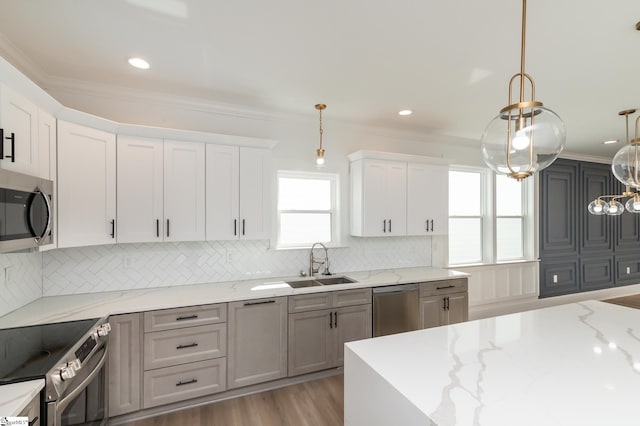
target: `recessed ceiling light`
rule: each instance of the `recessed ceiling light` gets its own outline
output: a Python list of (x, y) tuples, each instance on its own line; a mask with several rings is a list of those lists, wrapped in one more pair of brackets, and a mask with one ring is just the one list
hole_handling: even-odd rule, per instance
[(604, 141), (603, 144), (605, 144), (605, 145), (618, 143), (618, 140), (606, 140), (608, 141)]
[(149, 63), (143, 59), (138, 57), (133, 57), (128, 60), (128, 63), (132, 66), (141, 69), (149, 69), (150, 67)]
[(402, 116), (407, 116), (412, 114), (412, 111), (410, 110), (402, 110), (397, 113)]

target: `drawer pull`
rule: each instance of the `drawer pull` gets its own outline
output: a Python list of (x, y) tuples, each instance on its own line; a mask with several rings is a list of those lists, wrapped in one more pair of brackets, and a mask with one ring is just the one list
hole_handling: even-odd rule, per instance
[(195, 315), (183, 316), (177, 317), (176, 320), (177, 321), (193, 319), (197, 319), (198, 317), (198, 315), (196, 313)]
[(33, 426), (39, 419), (39, 418), (40, 417), (36, 416), (29, 422), (28, 423), (29, 426)]
[(250, 306), (255, 305), (266, 304), (275, 303), (275, 300), (266, 300), (266, 301), (248, 302), (244, 303), (244, 306)]
[(456, 287), (453, 285), (448, 285), (450, 286), (440, 287), (436, 287), (437, 290), (447, 289), (454, 288)]
[(188, 381), (184, 381), (186, 382), (181, 381), (176, 384), (177, 387), (191, 384), (196, 383), (199, 381), (195, 378), (192, 379)]
[(180, 345), (175, 348), (177, 349), (183, 349), (187, 348), (196, 347), (198, 346), (198, 343), (195, 342), (190, 344), (184, 345)]

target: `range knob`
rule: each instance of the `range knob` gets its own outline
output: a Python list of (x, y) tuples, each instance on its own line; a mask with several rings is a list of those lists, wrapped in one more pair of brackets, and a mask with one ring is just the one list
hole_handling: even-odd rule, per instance
[(61, 368), (59, 373), (61, 378), (63, 382), (72, 378), (76, 375), (76, 372), (73, 367), (69, 366), (67, 366)]
[(73, 369), (75, 373), (81, 369), (81, 363), (79, 359), (77, 358), (75, 358), (75, 359), (69, 362), (68, 363), (68, 367)]
[(98, 327), (96, 331), (98, 336), (101, 337), (107, 336), (111, 330), (111, 327), (109, 323), (106, 323)]

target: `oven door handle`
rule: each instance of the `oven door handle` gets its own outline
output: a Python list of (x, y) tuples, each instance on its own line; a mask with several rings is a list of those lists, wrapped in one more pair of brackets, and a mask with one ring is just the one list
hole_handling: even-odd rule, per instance
[(73, 390), (65, 397), (57, 402), (55, 412), (56, 410), (56, 425), (61, 425), (61, 414), (70, 403), (74, 401), (77, 396), (86, 388), (101, 371), (106, 361), (108, 353), (108, 347), (104, 346), (105, 350), (100, 360), (91, 373)]

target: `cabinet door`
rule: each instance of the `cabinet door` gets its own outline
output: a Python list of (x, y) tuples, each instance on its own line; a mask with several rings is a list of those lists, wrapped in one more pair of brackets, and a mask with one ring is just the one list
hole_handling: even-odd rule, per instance
[(335, 311), (335, 331), (337, 342), (336, 348), (337, 352), (336, 365), (344, 365), (344, 344), (352, 341), (364, 339), (372, 337), (372, 315), (371, 304), (362, 305), (340, 308)]
[(139, 410), (141, 409), (141, 386), (142, 364), (141, 350), (142, 334), (142, 317), (140, 313), (112, 316), (108, 319), (112, 329), (109, 335), (108, 378), (108, 390), (109, 394), (108, 403), (108, 415), (111, 417)]
[(448, 167), (413, 163), (409, 163), (407, 170), (407, 235), (444, 235), (448, 233)]
[(239, 238), (239, 158), (240, 152), (238, 147), (206, 144), (206, 240), (234, 240)]
[(68, 247), (111, 244), (115, 243), (116, 213), (116, 135), (109, 133), (67, 122), (61, 121), (58, 124), (58, 221), (58, 248)]
[(146, 242), (163, 241), (163, 140), (118, 135), (117, 141), (117, 216), (118, 230), (117, 239), (118, 243), (135, 242)]
[(363, 163), (363, 191), (362, 195), (363, 199), (363, 236), (383, 236), (387, 235), (387, 220), (389, 219), (386, 205), (392, 202), (388, 199), (385, 191), (387, 175), (387, 162), (375, 160), (365, 160)]
[(335, 366), (335, 336), (333, 327), (333, 310), (320, 310), (293, 314), (289, 315), (289, 334), (288, 375), (292, 376), (327, 369)]
[(463, 322), (468, 320), (468, 293), (454, 293), (449, 295), (445, 296), (447, 309), (441, 310), (442, 317), (440, 325), (444, 325), (453, 324)]
[(203, 241), (205, 237), (205, 148), (203, 143), (170, 141), (164, 141), (164, 241)]
[(240, 192), (240, 211), (239, 234), (241, 239), (270, 239), (270, 219), (271, 175), (271, 166), (270, 151), (264, 149), (240, 147), (240, 180), (239, 184)]
[(40, 109), (38, 115), (39, 164), (39, 176), (44, 179), (55, 181), (55, 168), (56, 138), (56, 120), (54, 116)]
[[(4, 129), (5, 138), (14, 133), (14, 145), (13, 150), (10, 141), (6, 139), (2, 140), (5, 159), (0, 160), (0, 167), (18, 172), (36, 176), (40, 175), (39, 154), (38, 123), (38, 107), (23, 96), (3, 84), (0, 88), (0, 128)], [(13, 161), (6, 156), (13, 156)]]
[(395, 236), (402, 235), (406, 235), (407, 229), (407, 167), (406, 163), (396, 162), (389, 162), (386, 173), (385, 182), (385, 203), (387, 211), (387, 235)]
[(287, 297), (279, 297), (278, 298), (229, 303), (228, 308), (228, 385), (230, 389), (273, 380), (285, 377), (287, 373)]
[(442, 296), (432, 296), (419, 299), (420, 301), (421, 325), (423, 329), (426, 328), (436, 327), (441, 325), (441, 313), (443, 310), (443, 306), (444, 300)]

